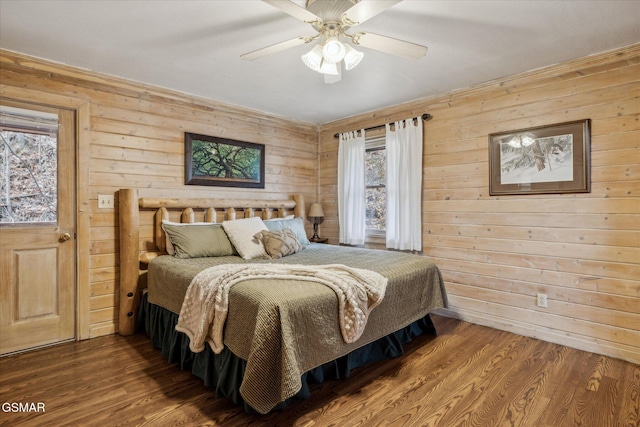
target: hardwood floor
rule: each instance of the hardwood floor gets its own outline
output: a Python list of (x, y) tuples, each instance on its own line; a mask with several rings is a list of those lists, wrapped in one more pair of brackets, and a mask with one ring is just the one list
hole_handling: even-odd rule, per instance
[[(640, 425), (640, 366), (630, 363), (443, 317), (433, 316), (439, 337), (421, 337), (406, 346), (403, 356), (358, 369), (346, 380), (326, 382), (312, 387), (312, 399), (295, 403), (284, 410), (263, 416), (246, 414), (227, 400), (219, 399), (197, 378), (166, 362), (158, 350), (152, 349), (146, 335), (123, 337), (115, 335), (61, 345), (0, 359), (0, 426), (122, 426), (137, 425), (160, 426), (374, 426), (579, 426), (592, 427), (615, 426), (636, 427)], [(32, 409), (38, 409), (38, 403), (44, 403), (44, 412), (17, 413), (4, 411), (12, 408), (6, 403), (33, 403)]]

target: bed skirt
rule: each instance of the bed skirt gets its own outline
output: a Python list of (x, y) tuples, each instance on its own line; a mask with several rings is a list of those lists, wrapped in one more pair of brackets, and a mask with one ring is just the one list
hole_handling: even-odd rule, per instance
[[(220, 354), (215, 354), (207, 344), (201, 353), (193, 353), (189, 348), (189, 339), (186, 335), (175, 330), (178, 319), (178, 315), (162, 307), (149, 303), (146, 292), (143, 297), (138, 318), (138, 330), (144, 330), (150, 338), (153, 346), (160, 349), (163, 357), (167, 358), (169, 363), (178, 363), (182, 370), (188, 370), (203, 380), (205, 385), (215, 390), (216, 396), (230, 399), (249, 413), (259, 413), (244, 401), (239, 391), (245, 371), (246, 361), (234, 355), (226, 346)], [(426, 316), (399, 330), (355, 350), (344, 356), (306, 372), (302, 376), (302, 388), (296, 395), (280, 404), (273, 409), (281, 409), (296, 399), (308, 399), (310, 396), (309, 383), (321, 383), (325, 380), (348, 378), (351, 370), (376, 361), (403, 355), (403, 346), (416, 337), (427, 333), (436, 335), (435, 328), (428, 314)]]

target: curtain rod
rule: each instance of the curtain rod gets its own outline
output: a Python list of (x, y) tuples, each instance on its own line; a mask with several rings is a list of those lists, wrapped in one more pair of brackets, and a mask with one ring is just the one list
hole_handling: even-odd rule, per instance
[[(431, 119), (432, 119), (433, 116), (427, 113), (421, 115), (421, 117), (423, 121), (427, 121)], [(377, 126), (372, 127), (368, 128), (365, 128), (365, 131), (369, 131), (382, 128), (386, 126), (387, 125), (379, 125)], [(338, 138), (339, 137), (339, 133), (335, 133), (334, 136), (334, 138)]]

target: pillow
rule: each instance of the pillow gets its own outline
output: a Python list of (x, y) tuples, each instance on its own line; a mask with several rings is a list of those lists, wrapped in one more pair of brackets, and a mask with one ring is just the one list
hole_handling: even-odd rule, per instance
[(268, 255), (273, 259), (275, 259), (299, 252), (306, 248), (299, 241), (295, 233), (290, 229), (286, 228), (280, 231), (261, 231), (256, 233), (255, 237), (261, 240)]
[(162, 227), (167, 236), (167, 252), (175, 257), (180, 258), (215, 257), (219, 256), (238, 255), (226, 234), (221, 224), (209, 223), (177, 223), (163, 220)]
[[(192, 226), (202, 226), (211, 225), (211, 223), (202, 222), (188, 223), (182, 223), (174, 222), (167, 220), (162, 220), (162, 224), (169, 224), (177, 226), (183, 226), (187, 225)], [(170, 233), (165, 231), (165, 242), (166, 250), (169, 255), (175, 255), (175, 250), (170, 237)], [(164, 231), (164, 226), (163, 229)]]
[(257, 217), (224, 221), (222, 225), (232, 243), (240, 256), (244, 259), (269, 258), (261, 241), (254, 236), (261, 231), (268, 231), (261, 218)]
[(305, 230), (304, 225), (303, 218), (298, 217), (291, 219), (278, 219), (268, 220), (264, 222), (269, 231), (280, 231), (286, 228), (288, 228), (293, 231), (296, 235), (299, 241), (303, 245), (309, 245), (310, 243)]
[(291, 214), (289, 215), (287, 215), (283, 218), (270, 218), (272, 219), (263, 220), (264, 222), (273, 221), (283, 220), (294, 219), (295, 217), (295, 215)]

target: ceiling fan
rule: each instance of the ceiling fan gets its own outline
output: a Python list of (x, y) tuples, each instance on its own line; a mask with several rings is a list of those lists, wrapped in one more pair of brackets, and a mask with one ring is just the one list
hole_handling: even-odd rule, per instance
[(244, 60), (254, 60), (260, 57), (319, 40), (312, 50), (302, 56), (302, 60), (309, 68), (324, 75), (325, 83), (334, 83), (341, 80), (342, 61), (346, 70), (355, 69), (365, 54), (356, 50), (351, 44), (372, 49), (402, 57), (416, 59), (426, 55), (427, 47), (417, 44), (365, 31), (350, 33), (346, 31), (358, 25), (388, 9), (403, 0), (306, 0), (306, 9), (289, 0), (261, 0), (310, 25), (318, 32), (312, 36), (301, 36), (241, 55)]

